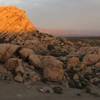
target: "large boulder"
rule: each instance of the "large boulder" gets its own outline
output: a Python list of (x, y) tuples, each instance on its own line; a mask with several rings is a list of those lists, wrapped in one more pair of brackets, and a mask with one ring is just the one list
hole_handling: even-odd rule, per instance
[(83, 62), (84, 64), (88, 66), (88, 65), (92, 65), (97, 63), (100, 59), (100, 55), (96, 54), (88, 54), (84, 57)]
[(42, 61), (43, 71), (43, 75), (44, 79), (48, 80), (49, 81), (60, 81), (64, 79), (64, 74), (63, 63), (55, 58), (56, 57), (49, 56), (45, 56), (40, 60)]
[(7, 61), (12, 55), (13, 57), (14, 52), (15, 53), (19, 46), (17, 45), (10, 44), (8, 43), (3, 43), (5, 44), (0, 44), (0, 61), (3, 62)]
[(0, 7), (0, 38), (3, 37), (10, 38), (14, 36), (23, 36), (28, 37), (29, 35), (29, 33), (35, 32), (37, 30), (35, 26), (32, 24), (28, 18), (28, 17), (25, 12), (25, 11), (22, 10), (16, 7), (12, 6), (7, 6), (5, 7)]

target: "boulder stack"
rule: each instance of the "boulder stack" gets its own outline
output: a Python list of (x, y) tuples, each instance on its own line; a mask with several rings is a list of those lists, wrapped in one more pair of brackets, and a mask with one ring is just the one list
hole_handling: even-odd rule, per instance
[(93, 47), (89, 44), (84, 42), (79, 43), (75, 42), (75, 43), (66, 39), (55, 37), (54, 36), (39, 32), (35, 27), (28, 19), (24, 11), (18, 8), (14, 7), (0, 7), (0, 41), (2, 37), (3, 42), (2, 40), (0, 43), (0, 79), (11, 80), (22, 83), (29, 82), (30, 82), (34, 83), (39, 81), (43, 82), (45, 82), (43, 81), (55, 83), (53, 82), (60, 83), (67, 82), (69, 86), (70, 87), (82, 89), (87, 87), (90, 84), (94, 85), (99, 88), (100, 84), (100, 47)]

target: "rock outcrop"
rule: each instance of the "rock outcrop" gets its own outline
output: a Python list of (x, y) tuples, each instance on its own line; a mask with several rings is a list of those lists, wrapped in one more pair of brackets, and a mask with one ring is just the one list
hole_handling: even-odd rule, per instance
[(25, 12), (25, 11), (22, 10), (16, 7), (12, 6), (7, 6), (9, 7), (0, 7), (0, 38), (1, 38), (5, 37), (10, 38), (23, 35), (24, 36), (26, 35), (27, 36), (31, 33), (37, 30), (36, 28), (31, 22), (28, 18)]

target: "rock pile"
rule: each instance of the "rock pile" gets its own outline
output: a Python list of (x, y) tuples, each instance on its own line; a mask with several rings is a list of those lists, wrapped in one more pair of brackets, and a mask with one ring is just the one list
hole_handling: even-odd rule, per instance
[[(27, 38), (23, 39), (23, 36), (17, 37), (7, 42), (9, 42), (10, 43), (6, 43), (4, 39), (3, 43), (0, 43), (0, 80), (12, 80), (18, 82), (23, 83), (31, 81), (33, 83), (37, 82), (38, 81), (45, 81), (61, 83), (63, 82), (68, 83), (69, 87), (77, 88), (81, 89), (86, 88), (91, 84), (97, 87), (100, 87), (100, 47), (93, 47), (84, 43), (84, 46), (82, 43), (74, 44), (74, 42), (68, 41), (64, 39), (62, 39), (38, 32), (31, 32), (31, 35), (28, 34), (27, 30), (25, 34), (29, 35)], [(11, 10), (11, 13), (16, 13), (16, 9), (15, 7), (13, 12)], [(10, 11), (10, 10), (9, 6), (5, 11)], [(4, 8), (0, 8), (0, 12), (2, 10), (3, 12)], [(7, 14), (8, 18), (11, 15)], [(7, 33), (8, 36), (12, 35)], [(4, 29), (0, 30), (0, 32)], [(16, 29), (18, 32), (20, 31)], [(24, 18), (24, 16), (21, 17)], [(34, 31), (34, 26), (33, 29)]]

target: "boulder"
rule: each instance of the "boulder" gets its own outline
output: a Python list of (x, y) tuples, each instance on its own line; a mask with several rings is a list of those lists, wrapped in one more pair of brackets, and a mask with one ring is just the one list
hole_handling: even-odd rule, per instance
[(23, 82), (24, 79), (23, 78), (21, 74), (22, 73), (17, 73), (17, 74), (14, 78), (15, 81), (18, 82)]
[(25, 67), (24, 69), (25, 71), (23, 75), (24, 80), (26, 81), (29, 80), (27, 81), (31, 80), (31, 82), (34, 82), (32, 83), (39, 81), (40, 81), (41, 77), (39, 73), (35, 71), (35, 70), (28, 67)]
[(8, 69), (6, 70), (12, 71), (16, 69), (17, 67), (22, 65), (22, 63), (21, 59), (17, 58), (12, 58), (8, 59), (9, 60), (5, 63), (5, 67)]
[(33, 39), (31, 40), (27, 40), (24, 42), (24, 46), (25, 48), (29, 48), (33, 50), (33, 51), (37, 53), (38, 52), (42, 50), (45, 50), (44, 46), (42, 44), (38, 39), (38, 38), (33, 37)]
[(8, 43), (3, 43), (5, 44), (0, 44), (0, 61), (3, 62), (7, 61), (11, 56), (15, 53), (19, 46), (17, 45), (10, 44)]
[(49, 81), (60, 81), (64, 79), (64, 74), (63, 63), (55, 58), (56, 57), (48, 56), (44, 56), (42, 60), (43, 71), (43, 75), (44, 79), (48, 80)]
[(80, 62), (79, 58), (77, 57), (72, 57), (68, 59), (67, 65), (67, 69), (73, 69), (78, 66), (79, 66)]
[(83, 63), (86, 65), (93, 65), (97, 63), (100, 59), (100, 55), (96, 54), (87, 54), (83, 59)]
[(80, 79), (79, 75), (77, 74), (76, 73), (73, 77), (73, 81), (74, 80), (76, 81)]
[(28, 17), (25, 11), (23, 11), (23, 10), (13, 6), (6, 6), (4, 7), (0, 7), (0, 21), (1, 19), (0, 23), (1, 27), (0, 28), (0, 38), (3, 37), (8, 38), (12, 38), (14, 36), (22, 36), (22, 35), (26, 37), (30, 36), (29, 35), (29, 33), (35, 32), (37, 30), (35, 26), (35, 25), (32, 24), (28, 18)]
[(35, 54), (29, 56), (29, 60), (32, 65), (37, 68), (41, 68), (41, 62), (39, 56)]
[(28, 48), (22, 48), (19, 52), (19, 53), (23, 58), (27, 58), (31, 55), (34, 54), (33, 50)]

